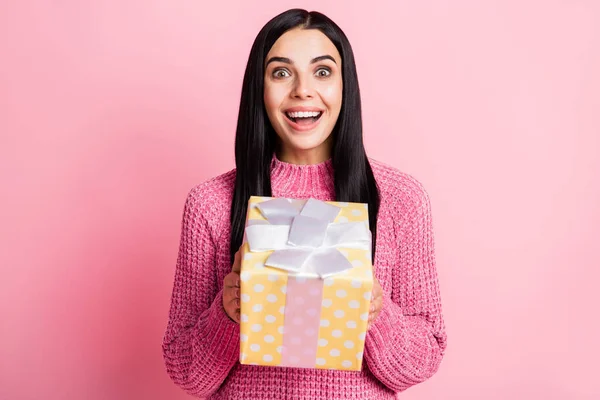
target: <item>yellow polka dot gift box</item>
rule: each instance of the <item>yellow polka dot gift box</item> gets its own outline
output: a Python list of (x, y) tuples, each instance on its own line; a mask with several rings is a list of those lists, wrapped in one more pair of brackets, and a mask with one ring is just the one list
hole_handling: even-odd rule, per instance
[(241, 275), (241, 309), (240, 362), (246, 364), (357, 371), (361, 370), (373, 279), (371, 256), (371, 234), (369, 230), (367, 203), (323, 202), (315, 199), (301, 200), (252, 196), (249, 201), (242, 253)]

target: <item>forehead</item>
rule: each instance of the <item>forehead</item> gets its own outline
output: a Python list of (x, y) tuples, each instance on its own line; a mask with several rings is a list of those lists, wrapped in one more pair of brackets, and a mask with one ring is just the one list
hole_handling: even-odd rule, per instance
[(327, 36), (317, 29), (309, 29), (295, 28), (286, 32), (281, 36), (276, 41), (269, 52), (267, 58), (274, 56), (285, 57), (290, 58), (292, 61), (301, 63), (305, 62), (307, 63), (314, 58), (324, 55), (332, 55), (339, 65), (341, 62), (341, 57), (335, 46)]

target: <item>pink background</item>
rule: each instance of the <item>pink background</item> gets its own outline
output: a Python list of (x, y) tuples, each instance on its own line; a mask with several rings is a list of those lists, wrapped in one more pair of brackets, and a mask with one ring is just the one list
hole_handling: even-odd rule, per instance
[(438, 375), (405, 393), (402, 399), (596, 399), (600, 326), (597, 318), (600, 221), (600, 2), (593, 0), (433, 1), (260, 1), (125, 0), (83, 1), (19, 1), (3, 1), (0, 7), (0, 225), (0, 399), (188, 399), (164, 373), (161, 346), (169, 304), (183, 205), (187, 191), (195, 184), (233, 167), (233, 142), (242, 76), (250, 46), (260, 27), (273, 15), (293, 6), (322, 10), (342, 26), (355, 48), (363, 98), (366, 145), (370, 155), (412, 174), (424, 183), (432, 197), (440, 277), (450, 345)]

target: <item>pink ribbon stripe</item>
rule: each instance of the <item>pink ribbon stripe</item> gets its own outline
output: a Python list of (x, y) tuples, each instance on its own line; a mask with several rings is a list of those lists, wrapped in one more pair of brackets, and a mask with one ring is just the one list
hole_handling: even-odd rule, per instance
[(281, 365), (286, 366), (310, 368), (315, 368), (319, 333), (323, 287), (323, 279), (308, 279), (289, 277), (287, 284), (285, 314)]

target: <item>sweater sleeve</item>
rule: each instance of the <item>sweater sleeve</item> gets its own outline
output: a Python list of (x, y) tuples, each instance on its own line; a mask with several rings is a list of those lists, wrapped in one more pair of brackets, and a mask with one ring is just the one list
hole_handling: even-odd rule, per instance
[(398, 393), (431, 377), (438, 369), (446, 347), (446, 335), (441, 310), (441, 300), (435, 262), (430, 203), (427, 194), (420, 185), (416, 185), (416, 190), (412, 190), (409, 200), (405, 201), (395, 226), (399, 257), (396, 261), (392, 275), (391, 291), (384, 292), (382, 309), (367, 335), (365, 346), (365, 358), (369, 369), (384, 385)]
[(207, 221), (200, 209), (198, 202), (191, 193), (186, 203), (183, 218), (180, 244), (176, 267), (168, 324), (163, 342), (163, 354), (167, 371), (173, 382), (190, 394), (200, 397), (207, 397), (217, 390), (239, 358), (239, 325), (228, 317), (222, 305), (222, 285), (216, 281), (216, 248)]

